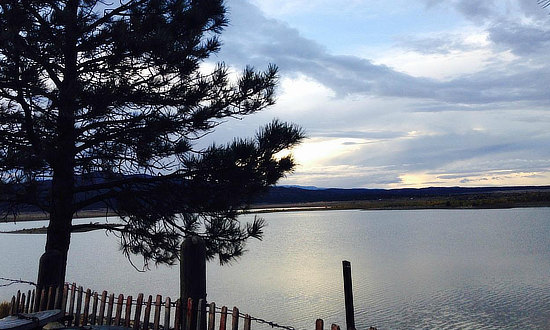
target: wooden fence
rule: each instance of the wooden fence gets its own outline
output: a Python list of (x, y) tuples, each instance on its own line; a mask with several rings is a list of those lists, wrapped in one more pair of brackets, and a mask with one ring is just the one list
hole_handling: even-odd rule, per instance
[[(186, 304), (182, 305), (179, 299), (174, 301), (168, 297), (157, 295), (155, 299), (150, 295), (146, 298), (140, 293), (137, 297), (118, 295), (104, 291), (100, 294), (89, 289), (85, 290), (73, 283), (72, 285), (66, 284), (61, 288), (51, 288), (37, 292), (30, 290), (26, 293), (17, 292), (17, 295), (12, 297), (10, 313), (13, 315), (21, 313), (30, 313), (54, 309), (61, 309), (66, 313), (63, 322), (66, 326), (108, 325), (128, 327), (137, 330), (167, 330), (171, 329), (180, 330), (199, 330), (203, 329), (212, 330), (238, 330), (240, 319), (242, 319), (242, 329), (251, 330), (251, 320), (267, 324), (274, 328), (278, 328), (294, 330), (294, 327), (282, 326), (240, 313), (236, 306), (231, 311), (225, 306), (218, 308), (215, 303), (206, 304), (202, 298), (196, 303), (190, 297)], [(315, 330), (323, 330), (323, 320), (318, 319), (315, 324)], [(339, 326), (332, 324), (330, 330), (340, 330)]]
[(197, 304), (190, 299), (184, 307), (178, 299), (174, 301), (168, 297), (157, 295), (155, 299), (150, 295), (146, 298), (140, 293), (135, 299), (131, 296), (117, 295), (104, 291), (100, 294), (89, 289), (85, 290), (80, 286), (73, 285), (65, 284), (63, 288), (57, 289), (51, 288), (37, 292), (29, 290), (26, 294), (19, 291), (11, 300), (11, 314), (29, 313), (52, 309), (60, 309), (64, 311), (66, 316), (64, 322), (66, 326), (106, 325), (121, 326), (136, 329), (151, 329), (155, 330), (172, 329), (182, 329), (186, 330), (206, 328), (212, 330), (216, 328), (216, 321), (218, 321), (220, 330), (226, 330), (229, 325), (231, 330), (236, 330), (239, 326), (239, 319), (244, 319), (244, 329), (250, 330), (251, 324), (251, 316), (240, 314), (238, 308), (234, 307), (230, 312), (226, 306), (219, 308), (213, 303), (206, 305), (202, 298)]

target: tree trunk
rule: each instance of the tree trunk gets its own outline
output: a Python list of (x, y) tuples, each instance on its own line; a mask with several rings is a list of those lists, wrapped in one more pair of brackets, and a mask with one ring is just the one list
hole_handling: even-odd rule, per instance
[[(54, 173), (52, 183), (50, 212), (44, 258), (41, 258), (37, 285), (40, 289), (45, 286), (58, 286), (63, 285), (65, 278), (66, 266), (71, 234), (72, 219), (74, 210), (74, 203), (73, 199), (74, 189), (74, 158), (72, 154), (74, 147), (72, 140), (60, 134), (59, 149), (57, 156), (56, 166), (52, 166)], [(54, 258), (51, 255), (56, 252), (60, 255)]]
[(77, 98), (79, 94), (77, 74), (77, 17), (79, 1), (71, 0), (66, 5), (61, 16), (61, 20), (65, 26), (65, 30), (63, 43), (64, 67), (63, 81), (59, 89), (59, 96), (57, 122), (57, 134), (54, 159), (52, 165), (53, 177), (51, 194), (50, 219), (47, 234), (45, 253), (40, 262), (37, 285), (39, 288), (45, 286), (60, 286), (64, 284), (66, 271), (68, 251), (70, 242), (72, 219), (74, 211), (74, 203), (73, 198), (75, 182), (74, 175), (75, 153), (75, 114), (78, 108)]
[(60, 171), (55, 171), (52, 186), (52, 202), (46, 243), (45, 252), (40, 261), (37, 285), (39, 289), (46, 287), (53, 286), (58, 287), (63, 285), (65, 281), (65, 277), (68, 252), (70, 241), (71, 230), (73, 211), (73, 193), (74, 181), (72, 167), (69, 172), (59, 173)]

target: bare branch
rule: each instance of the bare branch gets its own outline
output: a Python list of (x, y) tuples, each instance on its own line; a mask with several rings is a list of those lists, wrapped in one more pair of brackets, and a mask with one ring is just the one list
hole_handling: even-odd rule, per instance
[(14, 284), (28, 284), (36, 286), (36, 283), (35, 283), (31, 281), (27, 281), (20, 279), (12, 279), (1, 277), (0, 276), (0, 280), (4, 281), (8, 281), (10, 283), (4, 284), (0, 284), (0, 287), (5, 287), (10, 286)]

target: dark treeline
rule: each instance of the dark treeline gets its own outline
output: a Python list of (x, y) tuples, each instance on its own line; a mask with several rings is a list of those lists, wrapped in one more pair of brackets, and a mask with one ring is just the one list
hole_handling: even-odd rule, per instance
[(550, 194), (550, 186), (526, 186), (504, 187), (440, 187), (418, 188), (388, 189), (341, 189), (337, 188), (323, 189), (306, 189), (298, 187), (287, 187), (279, 186), (270, 188), (268, 192), (255, 200), (255, 204), (284, 204), (301, 203), (343, 201), (375, 200), (382, 199), (422, 198), (429, 197), (455, 197), (467, 195), (473, 195), (503, 193), (542, 192)]

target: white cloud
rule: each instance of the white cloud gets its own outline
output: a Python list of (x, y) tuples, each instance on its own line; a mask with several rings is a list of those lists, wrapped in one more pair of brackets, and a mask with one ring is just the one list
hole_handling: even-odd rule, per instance
[(319, 104), (325, 104), (333, 99), (335, 95), (333, 91), (320, 83), (304, 75), (301, 74), (294, 77), (288, 76), (283, 77), (280, 83), (278, 91), (278, 111), (281, 115), (287, 112), (305, 112), (314, 111)]
[(355, 138), (332, 138), (314, 137), (305, 141), (300, 145), (296, 147), (293, 151), (294, 156), (298, 164), (305, 168), (313, 168), (319, 166), (330, 165), (330, 163), (343, 157), (354, 153), (360, 151), (361, 145), (372, 142), (371, 140)]
[(374, 63), (386, 65), (398, 71), (406, 73), (412, 76), (432, 78), (440, 80), (450, 80), (461, 76), (464, 74), (471, 74), (477, 72), (485, 67), (490, 53), (484, 50), (471, 51), (465, 52), (452, 52), (445, 54), (421, 54), (421, 53), (398, 50), (384, 54)]
[(500, 67), (505, 67), (518, 58), (508, 49), (494, 49), (491, 44), (490, 33), (483, 28), (472, 26), (464, 26), (456, 30), (417, 35), (410, 35), (402, 36), (394, 46), (384, 51), (377, 53), (374, 58), (374, 63), (388, 66), (397, 71), (403, 72), (416, 77), (425, 77), (448, 81), (468, 75), (473, 75), (484, 70)]

